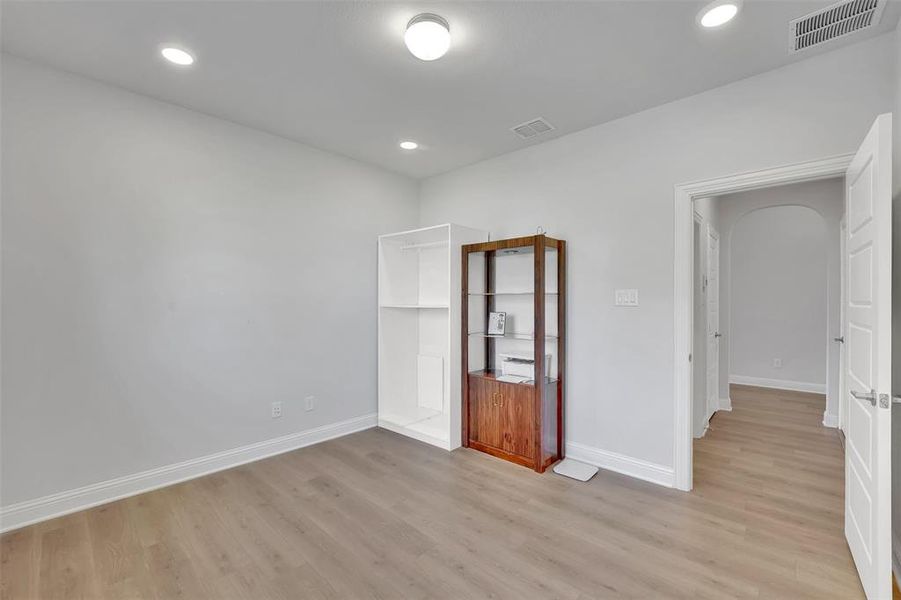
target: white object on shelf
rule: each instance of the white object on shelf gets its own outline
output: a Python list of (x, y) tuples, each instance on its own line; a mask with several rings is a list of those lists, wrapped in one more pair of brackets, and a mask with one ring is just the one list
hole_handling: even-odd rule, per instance
[[(530, 355), (506, 353), (499, 353), (498, 357), (500, 361), (500, 370), (503, 375), (513, 375), (523, 377), (530, 380), (535, 379), (535, 362), (534, 357)], [(545, 373), (550, 373), (551, 354), (549, 353), (545, 355)]]
[(461, 445), (461, 379), (451, 375), (460, 363), (461, 293), (461, 245), (489, 240), (486, 232), (450, 224), (379, 236), (378, 247), (378, 400), (379, 426), (450, 451)]
[(501, 382), (521, 384), (532, 380), (532, 378), (524, 376), (516, 375), (505, 374), (496, 377), (496, 381)]
[(599, 470), (597, 467), (568, 458), (565, 458), (553, 467), (553, 472), (579, 481), (586, 482), (592, 478)]

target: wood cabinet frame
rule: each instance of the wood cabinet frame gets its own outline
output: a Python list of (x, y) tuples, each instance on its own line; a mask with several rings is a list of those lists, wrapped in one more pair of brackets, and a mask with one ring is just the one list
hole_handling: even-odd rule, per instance
[[(566, 242), (540, 234), (510, 239), (462, 245), (461, 327), (462, 333), (461, 354), (462, 388), (462, 445), (529, 467), (540, 473), (564, 456), (563, 406), (565, 385)], [(485, 253), (485, 292), (493, 290), (496, 252), (513, 248), (530, 248), (534, 253), (534, 330), (535, 385), (515, 384), (492, 381), (492, 338), (485, 337), (486, 372), (469, 372), (469, 346), (471, 333), (469, 327), (469, 266), (471, 253)], [(471, 437), (472, 397), (474, 390), (496, 389), (486, 386), (500, 386), (501, 394), (506, 389), (513, 401), (529, 401), (533, 403), (531, 414), (531, 442), (533, 447), (531, 453), (517, 453), (504, 448), (487, 444)], [(557, 380), (547, 382), (545, 354), (546, 328), (546, 252), (547, 247), (557, 249)], [(543, 448), (545, 427), (556, 427), (556, 448)], [(545, 406), (549, 403), (556, 414), (555, 424), (544, 423)], [(487, 294), (485, 304), (486, 312), (494, 310), (494, 296)], [(513, 438), (507, 446), (517, 446), (517, 440)]]

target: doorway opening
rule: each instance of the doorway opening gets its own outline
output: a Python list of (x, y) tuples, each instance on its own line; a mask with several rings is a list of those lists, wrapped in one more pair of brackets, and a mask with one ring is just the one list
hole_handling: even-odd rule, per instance
[(694, 365), (692, 361), (693, 345), (694, 310), (692, 288), (694, 280), (694, 200), (783, 185), (843, 177), (854, 155), (843, 155), (675, 186), (674, 202), (675, 230), (674, 263), (674, 349), (675, 353), (674, 372), (675, 415), (674, 424), (674, 483), (676, 488), (688, 491), (692, 489), (692, 445), (694, 438), (692, 430), (693, 400), (692, 382)]
[[(846, 275), (840, 289), (846, 290), (840, 301), (840, 321), (844, 327), (840, 373), (843, 380), (836, 420), (845, 430), (847, 450), (844, 454), (844, 547), (848, 547), (867, 598), (885, 597), (891, 593), (892, 546), (891, 541), (891, 356), (891, 249), (892, 245), (891, 114), (879, 115), (853, 154), (674, 186), (675, 245), (674, 250), (674, 381), (675, 403), (674, 442), (674, 482), (677, 489), (692, 490), (692, 422), (693, 336), (694, 200), (781, 185), (844, 177), (844, 194), (847, 211), (840, 262)], [(798, 474), (789, 467), (781, 474), (786, 482)], [(750, 484), (741, 496), (756, 495), (759, 488)], [(779, 499), (793, 502), (797, 494), (791, 493)], [(832, 514), (822, 522), (834, 525), (836, 514)], [(762, 427), (754, 435), (766, 436), (770, 433)], [(802, 522), (810, 515), (806, 513), (797, 515)], [(816, 459), (816, 454), (803, 453), (808, 459)], [(785, 464), (776, 458), (774, 467)]]
[(820, 404), (818, 419), (825, 427), (839, 427), (842, 422), (840, 383), (841, 350), (842, 228), (844, 217), (844, 178), (831, 178), (693, 200), (693, 288), (692, 433), (695, 439), (703, 436), (713, 413), (732, 410), (731, 386), (737, 385), (815, 394), (811, 406)]

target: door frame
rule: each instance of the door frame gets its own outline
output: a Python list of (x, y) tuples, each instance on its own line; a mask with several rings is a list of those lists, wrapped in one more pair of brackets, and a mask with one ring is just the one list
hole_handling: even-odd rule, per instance
[[(707, 413), (705, 417), (708, 422), (713, 413), (712, 408), (719, 406), (720, 372), (721, 368), (720, 359), (721, 343), (715, 339), (716, 352), (712, 355), (709, 351), (710, 300), (711, 295), (709, 281), (712, 270), (711, 265), (711, 254), (710, 249), (711, 239), (715, 239), (717, 252), (716, 257), (717, 270), (716, 277), (717, 324), (714, 329), (714, 334), (720, 334), (721, 330), (718, 316), (722, 314), (721, 305), (722, 298), (720, 293), (721, 273), (720, 255), (721, 251), (721, 240), (719, 232), (709, 221), (706, 225), (705, 250), (707, 255), (706, 264), (707, 297), (705, 311), (706, 322), (705, 327), (707, 337), (705, 341), (708, 345), (706, 355), (706, 374), (708, 378), (706, 383), (707, 395), (705, 406)], [(715, 376), (715, 384), (711, 390), (709, 377), (711, 360), (716, 362)], [(711, 393), (713, 394), (714, 402), (711, 402)]]
[(692, 203), (695, 199), (789, 184), (820, 180), (844, 175), (853, 157), (854, 153), (834, 156), (721, 177), (674, 185), (674, 393), (675, 407), (674, 430), (674, 488), (690, 492), (693, 484), (692, 388), (693, 312), (693, 239), (694, 213)]
[[(695, 324), (694, 319), (695, 301), (694, 287), (698, 282), (695, 278), (699, 276), (695, 269), (696, 258), (699, 269), (706, 260), (701, 253), (703, 249), (694, 247), (694, 237), (697, 232), (699, 240), (704, 240), (704, 251), (706, 251), (706, 244), (707, 230), (703, 225), (707, 222), (703, 215), (695, 210), (692, 205), (692, 214), (693, 218), (692, 231), (692, 269), (691, 273), (692, 289), (692, 313), (693, 317), (692, 328)], [(695, 331), (692, 330), (692, 350), (693, 356), (692, 369), (696, 366), (695, 362), (699, 348), (695, 343)], [(691, 402), (695, 403), (697, 389), (693, 369), (691, 386)], [(705, 378), (704, 403), (706, 411), (708, 400), (708, 391), (706, 387), (706, 363), (705, 365)], [(703, 343), (707, 344), (706, 331), (707, 308), (705, 299), (704, 317), (705, 335)], [(695, 439), (694, 423), (692, 414), (691, 429), (693, 438)], [(706, 423), (700, 437), (706, 436), (707, 428)], [(706, 346), (704, 354), (706, 360)], [(706, 276), (706, 263), (704, 265)]]
[[(839, 395), (837, 427), (844, 436), (848, 420), (846, 413), (848, 407), (846, 399), (845, 386), (845, 346), (844, 342), (846, 305), (847, 295), (846, 287), (847, 281), (847, 261), (845, 256), (847, 227), (847, 213), (841, 217), (839, 228), (840, 236), (839, 244), (840, 248), (840, 307), (839, 316), (841, 325), (838, 334), (842, 340), (839, 350), (839, 376), (838, 395)], [(830, 334), (830, 342), (835, 344), (835, 336)]]

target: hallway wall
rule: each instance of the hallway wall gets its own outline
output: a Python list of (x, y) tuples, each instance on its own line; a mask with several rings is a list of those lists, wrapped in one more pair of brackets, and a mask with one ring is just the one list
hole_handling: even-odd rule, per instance
[(756, 380), (792, 382), (791, 387), (808, 386), (822, 392), (826, 391), (827, 318), (826, 285), (827, 281), (826, 236), (825, 220), (816, 212), (804, 206), (774, 206), (745, 213), (735, 224), (730, 235), (730, 319), (728, 333), (731, 337), (730, 381), (752, 383)]
[(694, 217), (699, 229), (694, 249), (696, 264), (694, 276), (694, 312), (693, 373), (693, 393), (692, 428), (695, 439), (702, 435), (712, 413), (708, 405), (707, 374), (707, 302), (709, 291), (702, 282), (708, 271), (708, 258), (707, 254), (708, 232), (711, 228), (718, 236), (720, 231), (719, 214), (719, 202), (714, 198), (698, 198), (693, 203)]

